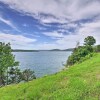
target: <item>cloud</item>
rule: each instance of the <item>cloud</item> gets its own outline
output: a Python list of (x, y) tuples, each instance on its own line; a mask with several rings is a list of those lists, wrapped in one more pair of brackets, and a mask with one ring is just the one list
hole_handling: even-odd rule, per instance
[(16, 35), (8, 34), (0, 32), (0, 41), (3, 42), (7, 43), (10, 42), (12, 46), (12, 48), (16, 48), (14, 49), (19, 48), (23, 48), (27, 47), (27, 48), (31, 46), (29, 45), (33, 45), (31, 44), (37, 41), (37, 40), (33, 38), (31, 39), (32, 38), (28, 38), (22, 35)]
[(81, 25), (81, 29), (80, 27), (78, 31), (76, 32), (84, 37), (86, 37), (90, 35), (90, 36), (94, 36), (95, 39), (96, 37), (97, 43), (98, 44), (100, 44), (100, 20), (97, 20), (92, 22), (86, 23)]
[(24, 23), (22, 26), (27, 27), (29, 27), (29, 25)]
[(0, 21), (1, 21), (9, 26), (19, 32), (20, 32), (16, 27), (10, 20), (4, 19), (4, 18), (0, 16)]
[(82, 46), (84, 39), (84, 38), (88, 36), (92, 36), (96, 39), (97, 43), (95, 44), (100, 44), (100, 20), (94, 20), (96, 21), (88, 22), (83, 24), (82, 22), (81, 25), (76, 27), (75, 32), (74, 34), (64, 35), (63, 38), (60, 39), (56, 41), (58, 44), (64, 45), (68, 42), (71, 46), (72, 43), (74, 47), (75, 46), (77, 41), (79, 41)]
[[(55, 40), (52, 40), (52, 42), (46, 43), (40, 43), (40, 42), (42, 39), (39, 40), (37, 46), (34, 42), (34, 44), (30, 43), (36, 41), (36, 39), (34, 39), (35, 35), (33, 33), (31, 36), (33, 39), (28, 38), (23, 36), (24, 35), (13, 35), (7, 34), (1, 33), (0, 38), (3, 41), (11, 41), (14, 47), (15, 47), (14, 45), (16, 44), (16, 47), (24, 48), (28, 49), (26, 48), (32, 49), (30, 48), (37, 49), (51, 49), (56, 48), (63, 49), (75, 47), (77, 41), (79, 41), (82, 46), (84, 38), (90, 35), (95, 37), (97, 41), (97, 44), (100, 44), (100, 0), (20, 0), (20, 3), (19, 0), (0, 0), (1, 1), (6, 4), (8, 4), (10, 8), (18, 11), (26, 15), (31, 16), (39, 21), (40, 22), (38, 23), (43, 25), (43, 27), (39, 26), (36, 27), (40, 30), (42, 30), (38, 32), (41, 37), (41, 38), (45, 35), (49, 39), (51, 38)], [(13, 28), (16, 29), (15, 25), (12, 22), (1, 17), (0, 20), (8, 25)], [(27, 27), (27, 23), (26, 23), (22, 25), (25, 27)], [(27, 36), (29, 36), (28, 33)], [(4, 39), (5, 37), (6, 39), (6, 40)], [(54, 24), (57, 23), (59, 24)], [(54, 25), (54, 29), (53, 27)], [(56, 25), (56, 29), (55, 27)], [(17, 46), (18, 43), (18, 47)]]
[(52, 32), (45, 32), (41, 34), (43, 34), (50, 37), (55, 38), (60, 38), (64, 37), (63, 33), (59, 33), (56, 31)]
[[(49, 48), (54, 46), (54, 48), (60, 48), (58, 49), (63, 48), (61, 49), (71, 48), (75, 47), (78, 40), (80, 43), (80, 45), (83, 45), (84, 39), (85, 38), (88, 36), (93, 36), (96, 40), (97, 41), (96, 44), (100, 44), (100, 20), (95, 20), (95, 21), (84, 23), (80, 23), (81, 25), (79, 26), (73, 23), (74, 24), (70, 24), (66, 26), (75, 27), (75, 31), (74, 35), (72, 31), (71, 33), (66, 35), (66, 34), (59, 33), (58, 31), (43, 33), (43, 34), (52, 38), (55, 39), (55, 42), (51, 44), (49, 44)], [(47, 45), (46, 43), (45, 46)]]
[(85, 1), (79, 0), (20, 0), (20, 3), (19, 0), (0, 0), (1, 1), (9, 5), (10, 7), (11, 8), (16, 10), (20, 12), (24, 12), (22, 13), (27, 14), (34, 17), (44, 23), (51, 23), (55, 22), (64, 23), (70, 21), (74, 21), (78, 20), (91, 18), (97, 16), (99, 13), (100, 15), (100, 1), (98, 0), (83, 0)]

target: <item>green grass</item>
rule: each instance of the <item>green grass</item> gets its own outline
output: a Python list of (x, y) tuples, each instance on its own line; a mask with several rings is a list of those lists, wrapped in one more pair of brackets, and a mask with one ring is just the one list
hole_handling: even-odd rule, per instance
[(15, 85), (6, 86), (2, 88), (0, 88), (0, 100), (100, 100), (100, 53), (98, 53), (91, 58), (83, 62), (84, 63), (77, 64), (73, 66), (68, 69), (62, 71), (56, 74), (37, 79), (27, 83), (23, 83)]

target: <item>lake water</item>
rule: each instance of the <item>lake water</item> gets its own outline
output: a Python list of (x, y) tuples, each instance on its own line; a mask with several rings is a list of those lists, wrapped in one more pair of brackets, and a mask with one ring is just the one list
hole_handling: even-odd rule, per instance
[(32, 70), (34, 70), (36, 77), (40, 77), (51, 74), (55, 73), (63, 69), (64, 68), (63, 64), (65, 64), (68, 57), (71, 53), (72, 52), (62, 51), (41, 51), (39, 52), (13, 52), (13, 53), (15, 56), (16, 60), (20, 62), (20, 68), (23, 70), (27, 68), (28, 70), (28, 68)]

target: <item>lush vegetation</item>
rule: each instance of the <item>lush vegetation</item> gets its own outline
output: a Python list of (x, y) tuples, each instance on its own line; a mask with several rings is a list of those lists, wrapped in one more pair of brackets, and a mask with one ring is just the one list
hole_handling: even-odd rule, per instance
[(65, 70), (62, 71), (54, 75), (46, 76), (42, 78), (31, 81), (27, 83), (19, 83), (21, 84), (7, 86), (0, 88), (0, 100), (99, 100), (100, 98), (100, 53), (96, 54), (92, 57), (90, 59), (86, 60), (83, 62), (79, 64), (75, 64), (74, 66), (69, 67), (69, 69)]
[(94, 51), (96, 52), (100, 52), (100, 45), (98, 45), (94, 47)]
[(3, 86), (14, 83), (18, 83), (24, 81), (28, 81), (33, 79), (36, 78), (34, 74), (34, 72), (29, 69), (24, 69), (26, 70), (22, 71), (18, 68), (19, 62), (17, 62), (15, 61), (15, 57), (12, 53), (11, 47), (9, 42), (8, 44), (7, 44), (0, 42), (0, 86)]
[[(79, 42), (76, 48), (73, 50), (73, 52), (71, 56), (70, 55), (67, 62), (66, 69), (60, 72), (53, 75), (50, 75), (50, 76), (46, 76), (42, 78), (38, 78), (37, 80), (30, 81), (36, 77), (34, 76), (34, 72), (29, 69), (27, 69), (23, 71), (20, 71), (20, 69), (18, 67), (15, 67), (18, 66), (18, 64), (20, 63), (15, 61), (15, 58), (13, 54), (11, 53), (11, 48), (9, 42), (8, 44), (0, 43), (0, 85), (7, 85), (5, 87), (0, 88), (0, 100), (99, 100), (100, 99), (100, 53), (95, 53), (95, 52), (100, 52), (100, 45), (96, 46), (95, 47), (93, 46), (96, 43), (96, 40), (94, 39), (94, 37), (91, 36), (88, 36), (87, 38), (84, 39), (84, 46), (79, 46)], [(19, 83), (19, 82), (22, 82), (22, 81), (30, 81), (30, 82), (27, 82), (27, 83)], [(8, 85), (8, 84), (12, 84), (13, 83), (13, 85)], [(72, 65), (70, 67), (68, 67), (69, 65)], [(19, 83), (19, 84), (15, 84), (15, 83)], [(79, 62), (81, 62), (80, 64)]]
[[(68, 60), (67, 60), (67, 66), (71, 66), (71, 65), (74, 65), (75, 63), (78, 63), (84, 61), (84, 57), (86, 57), (85, 59), (91, 57), (93, 54), (92, 54), (94, 52), (94, 49), (93, 46), (96, 43), (96, 41), (93, 36), (89, 36), (87, 38), (84, 39), (84, 46), (79, 46), (78, 44), (77, 47), (73, 50), (73, 53), (71, 54), (71, 56), (69, 56)], [(79, 43), (78, 43), (79, 44)], [(87, 57), (86, 57), (87, 56)]]

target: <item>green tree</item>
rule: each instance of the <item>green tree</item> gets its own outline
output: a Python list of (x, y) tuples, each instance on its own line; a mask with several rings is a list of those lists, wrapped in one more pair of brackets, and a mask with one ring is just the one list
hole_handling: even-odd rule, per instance
[(7, 71), (8, 75), (7, 73), (8, 79), (8, 84), (17, 83), (21, 82), (23, 80), (21, 79), (22, 73), (18, 67), (10, 67), (8, 73)]
[(37, 78), (35, 76), (34, 74), (34, 71), (30, 70), (31, 69), (26, 69), (23, 71), (22, 71), (17, 67), (10, 67), (8, 73), (8, 84), (14, 84), (12, 83), (16, 84), (14, 83), (19, 83), (23, 81), (27, 82), (32, 80)]
[(94, 50), (93, 49), (92, 45), (96, 43), (96, 41), (93, 36), (88, 36), (88, 37), (84, 39), (84, 43), (85, 41), (84, 46), (76, 46), (76, 49), (75, 47), (72, 53), (68, 58), (67, 62), (67, 66), (72, 65), (78, 62), (82, 62), (84, 60), (84, 56), (85, 58), (88, 54), (89, 56), (87, 57), (91, 57), (92, 56), (91, 52), (92, 54)]
[(32, 80), (37, 78), (35, 76), (34, 74), (34, 71), (33, 71), (29, 69), (25, 69), (22, 73), (22, 76), (23, 80), (27, 82)]
[[(15, 61), (15, 57), (12, 53), (11, 51), (11, 47), (10, 43), (5, 44), (5, 43), (0, 42), (0, 86), (3, 85), (5, 85), (5, 74), (9, 67), (18, 66), (19, 64), (19, 63)], [(8, 80), (8, 79), (7, 78), (7, 80)]]
[(94, 47), (94, 51), (96, 52), (100, 52), (100, 45), (98, 45)]
[(89, 36), (85, 38), (84, 41), (84, 45), (88, 45), (91, 46), (95, 44), (96, 42), (95, 38), (93, 36)]

